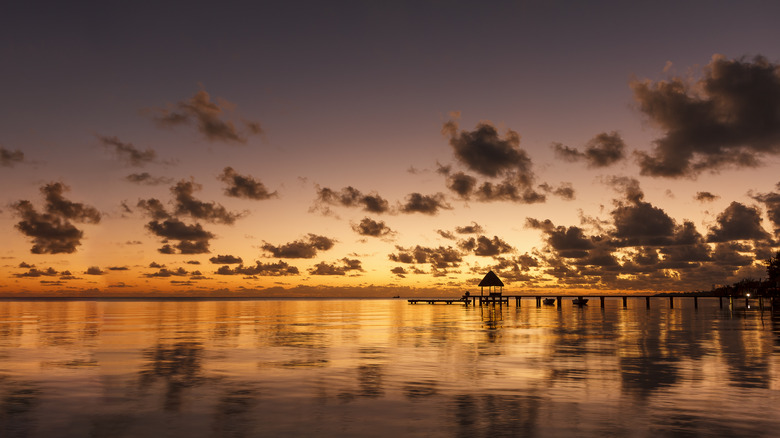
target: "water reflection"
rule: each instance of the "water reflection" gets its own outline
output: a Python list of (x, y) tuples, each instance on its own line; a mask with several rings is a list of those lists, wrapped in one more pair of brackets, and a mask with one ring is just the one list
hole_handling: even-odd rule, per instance
[(700, 300), (698, 309), (685, 303), (647, 309), (640, 298), (625, 308), (608, 299), (605, 307), (410, 306), (401, 301), (92, 302), (0, 302), (0, 437), (164, 435), (174, 437), (313, 436), (771, 436), (780, 425), (777, 395), (780, 359), (780, 314), (751, 309), (720, 309), (716, 301)]

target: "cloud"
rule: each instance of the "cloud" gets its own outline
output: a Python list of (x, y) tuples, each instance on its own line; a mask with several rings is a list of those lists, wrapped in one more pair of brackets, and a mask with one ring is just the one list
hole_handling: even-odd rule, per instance
[(124, 178), (128, 181), (137, 184), (154, 186), (155, 185), (169, 184), (173, 182), (173, 178), (163, 177), (154, 177), (146, 171), (142, 173), (136, 173), (128, 175)]
[(770, 238), (770, 235), (765, 231), (761, 225), (761, 218), (760, 213), (757, 208), (745, 206), (744, 204), (734, 201), (722, 212), (718, 216), (716, 220), (717, 224), (710, 228), (707, 238), (708, 242), (728, 242), (738, 240), (765, 240)]
[[(481, 202), (506, 201), (527, 204), (546, 202), (546, 196), (533, 189), (530, 181), (524, 180), (522, 176), (515, 173), (509, 172), (503, 180), (498, 182), (486, 181), (480, 182), (474, 177), (462, 172), (457, 172), (447, 176), (446, 183), (447, 188), (456, 193), (460, 198), (468, 200), (473, 198)], [(573, 190), (564, 187), (555, 193), (565, 197), (573, 194)], [(552, 191), (549, 185), (541, 185), (542, 190)]]
[(364, 211), (379, 214), (389, 212), (389, 202), (374, 192), (366, 195), (353, 187), (349, 186), (342, 189), (338, 192), (326, 187), (322, 187), (317, 186), (317, 198), (314, 206), (311, 210), (319, 210), (326, 214), (330, 213), (328, 206), (357, 207), (362, 207)]
[(110, 271), (125, 271), (129, 270), (129, 268), (125, 266), (115, 266), (106, 268)]
[(553, 143), (553, 149), (558, 157), (567, 161), (585, 161), (590, 168), (601, 168), (609, 166), (625, 158), (625, 154), (626, 146), (622, 138), (616, 131), (609, 133), (604, 132), (597, 135), (586, 144), (584, 153), (559, 143)]
[(405, 278), (408, 273), (408, 272), (405, 268), (398, 266), (400, 267), (395, 267), (390, 270), (390, 272), (396, 275), (400, 278)]
[(433, 268), (441, 269), (458, 267), (462, 260), (462, 254), (456, 249), (449, 246), (445, 248), (441, 246), (437, 248), (422, 247), (418, 245), (416, 247), (404, 248), (400, 246), (396, 246), (398, 254), (391, 254), (388, 256), (391, 261), (409, 264), (417, 264), (430, 263)]
[(456, 226), (455, 232), (459, 234), (478, 234), (484, 232), (484, 230), (477, 222), (473, 222), (469, 225), (465, 226)]
[(137, 148), (130, 143), (123, 143), (116, 137), (98, 136), (98, 139), (104, 147), (110, 148), (114, 150), (120, 160), (125, 162), (131, 166), (140, 167), (144, 166), (146, 164), (154, 162), (156, 158), (156, 152), (149, 148), (143, 151), (138, 150)]
[(167, 127), (196, 124), (197, 129), (207, 140), (212, 141), (247, 143), (247, 134), (258, 134), (262, 132), (259, 123), (255, 122), (244, 121), (243, 123), (248, 132), (241, 132), (232, 121), (222, 119), (226, 108), (235, 106), (228, 101), (220, 101), (221, 105), (211, 101), (210, 95), (205, 90), (201, 90), (188, 100), (181, 101), (164, 109), (160, 108), (152, 110), (156, 114), (152, 117), (160, 126)]
[(44, 254), (73, 253), (81, 243), (83, 232), (74, 226), (71, 222), (96, 224), (100, 222), (101, 216), (97, 209), (84, 204), (71, 202), (63, 197), (63, 193), (70, 189), (61, 183), (50, 183), (40, 189), (45, 198), (45, 213), (38, 213), (30, 201), (22, 200), (15, 203), (12, 207), (22, 220), (15, 225), (17, 229), (33, 240), (33, 246), (30, 251), (35, 254)]
[(694, 197), (694, 199), (700, 202), (711, 202), (720, 198), (720, 197), (709, 192), (705, 191), (701, 191), (696, 193)]
[(516, 131), (508, 130), (502, 139), (495, 127), (489, 122), (480, 122), (473, 131), (460, 131), (457, 121), (451, 120), (443, 125), (442, 134), (447, 136), (457, 159), (469, 169), (487, 177), (496, 177), (511, 172), (519, 174), (523, 180), (529, 182), (533, 180), (532, 163), (525, 150), (519, 148), (520, 136)]
[(476, 256), (497, 256), (501, 254), (514, 252), (514, 248), (506, 242), (496, 236), (491, 239), (483, 235), (476, 237), (461, 241), (458, 245), (465, 251), (473, 251)]
[(640, 110), (664, 132), (663, 137), (657, 139), (652, 152), (636, 152), (642, 175), (669, 177), (692, 177), (706, 170), (714, 171), (726, 167), (754, 167), (760, 165), (762, 155), (777, 155), (780, 151), (780, 68), (759, 55), (751, 61), (743, 59), (730, 60), (716, 54), (703, 70), (702, 78), (694, 82), (680, 78), (673, 78), (663, 81), (635, 81), (631, 85)]
[[(769, 220), (774, 226), (774, 233), (778, 236), (780, 236), (780, 193), (774, 192), (763, 193), (752, 195), (752, 198), (764, 204), (767, 210)], [(778, 188), (780, 189), (780, 184), (778, 184)]]
[(55, 276), (60, 275), (58, 271), (51, 267), (44, 270), (39, 270), (35, 268), (30, 268), (27, 272), (14, 274), (13, 273), (14, 277), (21, 278), (35, 278), (43, 276)]
[(325, 251), (331, 249), (334, 245), (336, 241), (327, 237), (309, 233), (305, 239), (298, 240), (282, 245), (276, 246), (265, 242), (261, 249), (270, 253), (276, 258), (313, 258), (317, 255), (317, 251)]
[(412, 193), (407, 196), (404, 204), (400, 207), (400, 211), (404, 213), (421, 213), (431, 215), (437, 214), (440, 209), (453, 209), (450, 205), (446, 203), (444, 195), (441, 193), (437, 193), (433, 195), (423, 195), (419, 193)]
[(165, 268), (160, 268), (157, 272), (151, 273), (147, 273), (143, 274), (144, 277), (149, 278), (160, 278), (179, 277), (186, 276), (190, 273), (181, 267), (174, 270), (170, 270)]
[(590, 237), (586, 236), (581, 228), (574, 226), (569, 227), (561, 226), (556, 226), (548, 219), (542, 221), (532, 218), (526, 218), (526, 227), (542, 230), (546, 236), (546, 241), (547, 245), (558, 253), (560, 257), (569, 258), (585, 258), (595, 246)]
[(219, 255), (212, 257), (208, 260), (214, 264), (242, 264), (243, 262), (242, 258), (230, 255)]
[(452, 232), (443, 230), (436, 230), (437, 233), (442, 237), (446, 239), (452, 240), (456, 240), (457, 238)]
[(353, 224), (352, 227), (354, 231), (363, 236), (380, 237), (387, 237), (393, 235), (394, 233), (385, 223), (384, 221), (376, 221), (368, 217), (364, 217), (359, 224)]
[(186, 181), (182, 180), (175, 185), (171, 189), (176, 201), (174, 215), (188, 215), (195, 219), (201, 219), (211, 223), (234, 224), (235, 220), (241, 217), (240, 213), (229, 212), (222, 206), (213, 202), (208, 203), (200, 201), (193, 196), (194, 192), (200, 190), (202, 186), (191, 181)]
[(166, 244), (158, 250), (161, 254), (175, 254), (178, 248), (179, 254), (200, 254), (209, 252), (209, 241), (216, 236), (210, 232), (204, 230), (200, 224), (186, 224), (176, 218), (171, 218), (164, 220), (154, 220), (147, 223), (146, 228), (155, 235), (164, 239), (164, 243), (168, 240), (176, 240), (180, 242), (174, 245)]
[(257, 260), (255, 266), (248, 266), (246, 267), (241, 264), (231, 269), (230, 267), (226, 265), (219, 268), (216, 272), (216, 274), (223, 275), (236, 275), (259, 276), (284, 276), (299, 275), (298, 267), (292, 266), (281, 260), (276, 263), (267, 263), (265, 264)]
[(106, 273), (97, 266), (90, 266), (84, 273), (87, 275), (102, 275)]
[(356, 271), (363, 272), (360, 260), (344, 258), (339, 261), (340, 263), (337, 262), (330, 264), (323, 262), (317, 264), (312, 268), (308, 270), (311, 275), (345, 275), (351, 271)]
[(0, 147), (0, 166), (5, 167), (12, 167), (16, 164), (24, 162), (24, 153), (19, 150), (10, 150)]
[(263, 200), (278, 197), (277, 192), (269, 192), (262, 182), (256, 180), (250, 176), (239, 175), (232, 167), (225, 167), (222, 174), (217, 178), (228, 185), (225, 190), (226, 195), (232, 197), (255, 200)]

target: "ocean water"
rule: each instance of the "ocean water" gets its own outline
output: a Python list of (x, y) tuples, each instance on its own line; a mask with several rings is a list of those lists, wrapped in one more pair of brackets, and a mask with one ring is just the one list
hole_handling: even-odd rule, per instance
[(410, 305), (404, 300), (113, 301), (0, 301), (0, 437), (543, 437), (780, 437), (780, 313), (753, 307), (720, 308), (717, 299), (700, 299), (696, 309), (691, 298), (677, 299), (671, 309), (667, 299), (652, 299), (650, 310), (641, 299), (629, 299), (627, 309), (619, 299), (608, 299), (603, 310), (596, 299), (582, 309), (566, 301), (560, 306), (536, 307), (534, 299), (524, 300), (521, 306)]

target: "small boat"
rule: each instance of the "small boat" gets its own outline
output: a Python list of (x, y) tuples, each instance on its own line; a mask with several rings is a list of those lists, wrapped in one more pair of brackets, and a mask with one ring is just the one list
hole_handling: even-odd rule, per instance
[(553, 305), (555, 302), (555, 298), (544, 298), (543, 300), (543, 304), (546, 305)]
[(574, 305), (580, 305), (578, 306), (586, 305), (588, 301), (588, 299), (582, 297), (578, 297), (572, 301)]
[(400, 298), (400, 296), (398, 295), (396, 295), (391, 298)]

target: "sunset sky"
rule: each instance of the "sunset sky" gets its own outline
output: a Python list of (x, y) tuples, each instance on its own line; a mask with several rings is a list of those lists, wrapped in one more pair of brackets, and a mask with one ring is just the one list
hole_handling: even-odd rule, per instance
[(780, 4), (775, 2), (534, 2), (221, 2), (203, 6), (182, 2), (69, 4), (16, 3), (0, 7), (0, 79), (4, 93), (0, 108), (0, 295), (333, 295), (456, 294), (472, 289), (490, 268), (507, 284), (507, 294), (541, 290), (642, 291), (695, 290), (766, 274), (763, 261), (780, 248), (780, 25)]

